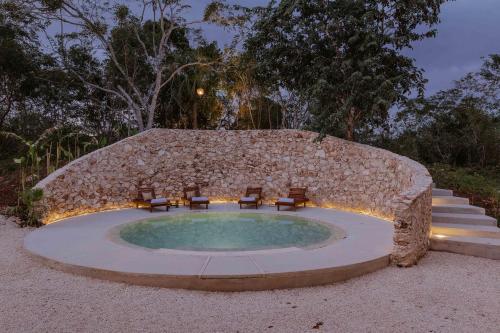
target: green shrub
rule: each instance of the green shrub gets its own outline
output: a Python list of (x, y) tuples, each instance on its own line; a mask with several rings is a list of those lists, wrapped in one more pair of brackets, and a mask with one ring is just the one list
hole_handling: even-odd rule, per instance
[(43, 189), (33, 188), (22, 191), (19, 195), (18, 205), (13, 209), (13, 214), (21, 219), (21, 227), (37, 227), (41, 226), (41, 218), (39, 213), (36, 208), (36, 203), (43, 198)]

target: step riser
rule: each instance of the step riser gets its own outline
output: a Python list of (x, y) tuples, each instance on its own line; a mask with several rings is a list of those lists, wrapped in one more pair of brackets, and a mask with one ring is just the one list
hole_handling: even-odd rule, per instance
[(433, 189), (432, 190), (432, 195), (435, 196), (453, 196), (453, 192), (452, 190), (444, 189), (439, 189), (435, 188)]
[(453, 197), (433, 197), (432, 200), (432, 204), (435, 205), (457, 204), (458, 205), (468, 205), (469, 203), (469, 199), (467, 198)]
[(432, 234), (435, 235), (457, 236), (464, 237), (478, 237), (485, 238), (500, 239), (500, 229), (498, 229), (498, 232), (486, 231), (470, 229), (460, 229), (454, 228), (438, 227), (432, 226)]
[(497, 223), (496, 219), (486, 216), (484, 208), (469, 205), (469, 198), (454, 197), (452, 190), (440, 189), (433, 186), (432, 193), (432, 233), (430, 241), (430, 249), (436, 251), (442, 251), (491, 259), (500, 260), (500, 228), (497, 228)]
[(500, 260), (500, 246), (496, 245), (480, 244), (471, 243), (467, 242), (462, 242), (453, 240), (437, 239), (431, 239), (430, 249), (436, 251), (441, 251), (454, 253), (497, 260)]
[(432, 207), (432, 212), (437, 213), (444, 213), (465, 214), (479, 214), (484, 215), (485, 213), (485, 209), (480, 207), (471, 206), (467, 207), (457, 207), (439, 206), (437, 205)]
[(481, 219), (479, 216), (470, 214), (465, 214), (461, 216), (457, 215), (458, 216), (439, 216), (439, 212), (438, 214), (432, 214), (432, 223), (443, 223), (460, 224), (475, 225), (496, 226), (496, 220), (492, 218), (485, 216), (481, 216)]

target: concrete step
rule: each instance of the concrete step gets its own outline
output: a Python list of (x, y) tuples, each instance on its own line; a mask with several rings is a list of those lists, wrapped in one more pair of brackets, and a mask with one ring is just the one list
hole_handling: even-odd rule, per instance
[(474, 237), (489, 238), (500, 239), (500, 228), (494, 226), (472, 225), (457, 224), (443, 223), (432, 223), (432, 234), (438, 236), (451, 236)]
[(479, 225), (496, 226), (497, 222), (496, 219), (485, 215), (475, 214), (467, 214), (445, 213), (438, 213), (432, 212), (432, 223), (443, 223), (460, 224)]
[(444, 189), (434, 188), (432, 190), (432, 196), (453, 196), (453, 191), (448, 189)]
[(431, 237), (430, 248), (431, 250), (455, 253), (491, 259), (500, 260), (500, 239), (492, 238), (472, 237), (439, 235), (434, 233)]
[(479, 207), (468, 205), (445, 204), (440, 204), (438, 205), (433, 205), (432, 208), (432, 212), (437, 213), (447, 213), (470, 214), (475, 214), (484, 215), (485, 213), (485, 209), (481, 207)]
[(448, 204), (467, 205), (469, 204), (469, 200), (468, 198), (464, 198), (449, 196), (433, 196), (432, 199), (432, 204), (435, 205)]

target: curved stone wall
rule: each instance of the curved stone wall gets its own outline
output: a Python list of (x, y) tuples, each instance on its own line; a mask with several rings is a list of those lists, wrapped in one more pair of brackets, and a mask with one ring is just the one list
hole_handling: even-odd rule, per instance
[(202, 188), (202, 194), (210, 196), (212, 201), (222, 201), (235, 200), (242, 195), (248, 185), (263, 186), (265, 198), (270, 201), (285, 195), (290, 186), (308, 186), (308, 195), (315, 205), (364, 213), (395, 221), (393, 263), (406, 266), (412, 265), (427, 251), (431, 220), (431, 177), (423, 166), (409, 159), (384, 150), (329, 137), (317, 143), (317, 134), (311, 132), (292, 130), (260, 131), (200, 131), (153, 129), (89, 154), (56, 171), (36, 186), (45, 190), (42, 205), (45, 224), (65, 217), (115, 208), (129, 207), (139, 184), (152, 185), (159, 194), (179, 198), (184, 185), (199, 184)]

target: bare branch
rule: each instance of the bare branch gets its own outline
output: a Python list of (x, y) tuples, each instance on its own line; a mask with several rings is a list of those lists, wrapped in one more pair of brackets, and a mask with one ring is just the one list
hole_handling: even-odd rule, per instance
[(149, 53), (146, 46), (144, 42), (140, 36), (139, 32), (137, 28), (138, 27), (134, 27), (134, 29), (135, 35), (138, 41), (143, 49), (144, 52), (146, 57), (149, 57)]
[(170, 82), (185, 69), (189, 67), (198, 66), (202, 66), (202, 67), (206, 66), (210, 66), (219, 62), (215, 61), (213, 62), (193, 62), (185, 64), (179, 67), (172, 73), (171, 74), (168, 79), (163, 82), (160, 88), (162, 88)]
[(73, 74), (83, 83), (88, 86), (102, 91), (107, 93), (112, 94), (127, 102), (127, 99), (118, 92), (114, 90), (99, 86), (99, 85), (92, 83), (88, 81), (84, 78), (77, 72), (73, 70), (70, 69), (71, 73)]
[[(106, 54), (108, 62), (116, 69), (120, 80), (124, 81), (124, 87), (118, 85), (112, 88), (88, 81), (84, 72), (77, 73), (76, 69), (69, 69), (74, 75), (88, 87), (99, 90), (117, 97), (128, 105), (136, 120), (140, 130), (151, 128), (153, 124), (155, 112), (159, 103), (161, 90), (170, 83), (187, 68), (198, 66), (203, 67), (210, 66), (220, 61), (204, 62), (200, 60), (183, 64), (179, 63), (165, 64), (170, 54), (177, 51), (171, 42), (174, 31), (202, 23), (205, 20), (197, 20), (186, 22), (182, 16), (182, 12), (188, 7), (180, 1), (142, 0), (142, 7), (139, 11), (137, 19), (133, 20), (132, 33), (147, 58), (148, 70), (148, 78), (150, 74), (154, 78), (144, 86), (144, 78), (139, 76), (136, 62), (141, 60), (134, 56), (130, 58), (128, 53), (122, 58), (122, 50), (115, 45), (111, 31), (106, 28), (106, 23), (103, 18), (106, 10), (111, 10), (111, 7), (101, 7), (99, 1), (62, 0), (61, 17), (56, 17), (60, 21), (81, 28), (85, 38), (91, 34), (90, 43), (94, 49), (102, 49)], [(151, 46), (144, 35), (143, 22), (145, 18), (151, 19), (151, 14), (154, 21), (151, 42)]]

